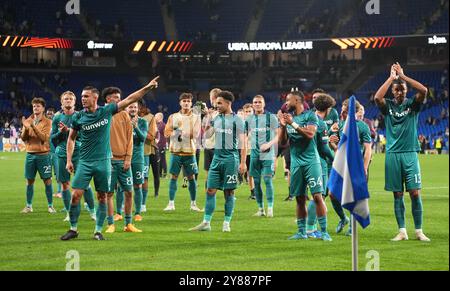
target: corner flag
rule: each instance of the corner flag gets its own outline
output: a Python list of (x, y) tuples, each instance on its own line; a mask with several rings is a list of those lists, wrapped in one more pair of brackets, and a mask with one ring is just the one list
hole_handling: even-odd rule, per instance
[(345, 123), (343, 133), (340, 140), (333, 164), (328, 184), (330, 191), (337, 200), (340, 201), (342, 206), (350, 211), (353, 216), (363, 228), (367, 227), (370, 223), (369, 207), (368, 203), (369, 195), (366, 177), (364, 169), (363, 160), (358, 139), (358, 134), (355, 113), (355, 97), (351, 96), (349, 101), (348, 116)]

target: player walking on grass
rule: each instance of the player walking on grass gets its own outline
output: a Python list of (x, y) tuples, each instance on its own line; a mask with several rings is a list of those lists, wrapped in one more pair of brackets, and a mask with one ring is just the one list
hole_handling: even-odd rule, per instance
[[(52, 121), (51, 142), (56, 145), (57, 161), (58, 164), (57, 169), (57, 180), (62, 183), (62, 196), (64, 207), (67, 213), (66, 217), (63, 221), (70, 221), (69, 213), (71, 197), (70, 186), (70, 173), (66, 170), (67, 153), (66, 149), (67, 145), (67, 140), (69, 131), (72, 126), (72, 122), (75, 112), (76, 95), (71, 91), (67, 91), (62, 94), (60, 98), (62, 110), (59, 114), (56, 114)], [(96, 220), (94, 200), (94, 195), (90, 186), (84, 191), (84, 198), (87, 203), (91, 218)], [(74, 171), (76, 171), (78, 167), (80, 144), (79, 140), (75, 140), (74, 151), (72, 161), (74, 167)]]
[(278, 121), (276, 115), (270, 113), (265, 111), (265, 98), (261, 95), (256, 95), (253, 99), (252, 105), (254, 109), (254, 114), (249, 116), (246, 121), (246, 131), (249, 135), (251, 149), (250, 160), (250, 166), (249, 175), (254, 181), (254, 189), (258, 210), (255, 216), (265, 216), (263, 193), (261, 185), (261, 177), (266, 185), (266, 194), (268, 206), (267, 211), (267, 217), (273, 217), (274, 194), (273, 179), (274, 171), (275, 167), (274, 163), (278, 142)]
[(192, 102), (193, 96), (189, 93), (182, 93), (179, 98), (180, 111), (169, 116), (164, 133), (165, 138), (170, 138), (169, 149), (171, 153), (169, 173), (172, 175), (169, 184), (169, 202), (164, 211), (175, 211), (175, 197), (177, 189), (177, 180), (182, 168), (184, 168), (184, 172), (188, 180), (188, 186), (191, 202), (190, 209), (201, 213), (201, 209), (196, 206), (197, 184), (195, 176), (198, 172), (198, 167), (195, 156), (196, 152), (196, 148), (195, 141), (200, 132), (201, 124), (200, 115), (194, 113), (192, 109)]
[[(125, 227), (124, 231), (139, 232), (132, 224), (132, 180), (131, 163), (133, 148), (133, 129), (129, 115), (126, 111), (120, 111), (112, 117), (112, 121), (110, 127), (110, 143), (112, 152), (110, 188), (107, 194), (107, 205), (108, 203), (107, 217), (108, 227), (105, 233), (115, 233), (115, 221), (123, 220), (121, 208), (124, 201), (125, 208), (125, 219), (124, 223)], [(108, 105), (113, 103), (118, 104), (121, 99), (121, 90), (116, 87), (108, 87), (103, 90), (101, 95)], [(116, 189), (116, 199), (117, 215), (113, 217), (114, 211), (113, 194)]]
[(111, 185), (111, 164), (110, 127), (112, 116), (132, 103), (136, 102), (152, 89), (156, 88), (158, 84), (157, 81), (159, 77), (157, 77), (144, 87), (128, 96), (127, 98), (117, 103), (111, 103), (99, 108), (97, 104), (99, 92), (95, 87), (85, 87), (82, 92), (82, 102), (84, 110), (75, 114), (67, 143), (67, 163), (66, 167), (69, 172), (73, 172), (74, 169), (72, 161), (75, 141), (79, 133), (81, 143), (80, 154), (79, 169), (76, 173), (72, 184), (73, 190), (71, 205), (69, 213), (71, 226), (69, 231), (61, 237), (61, 240), (69, 240), (78, 237), (77, 225), (80, 212), (80, 199), (92, 178), (94, 178), (94, 182), (96, 189), (99, 202), (98, 206), (96, 226), (94, 233), (94, 239), (99, 240), (105, 239), (101, 233), (106, 214), (107, 207), (106, 202), (106, 193), (109, 192)]
[[(375, 95), (375, 101), (380, 110), (385, 117), (386, 131), (387, 140), (386, 147), (385, 178), (385, 190), (394, 192), (394, 211), (399, 229), (399, 233), (391, 240), (395, 241), (408, 240), (405, 221), (404, 184), (407, 192), (409, 192), (412, 204), (412, 212), (415, 228), (415, 235), (418, 240), (425, 241), (431, 241), (422, 231), (423, 215), (423, 208), (420, 194), (421, 184), (421, 175), (418, 154), (420, 150), (420, 145), (418, 141), (417, 128), (420, 111), (427, 95), (427, 88), (417, 81), (405, 75), (401, 65), (397, 63), (391, 66), (390, 76), (378, 90)], [(408, 88), (407, 83), (417, 91), (415, 96), (411, 98), (406, 98)], [(394, 99), (384, 99), (390, 86)]]
[[(210, 224), (216, 205), (216, 193), (218, 189), (223, 190), (225, 197), (225, 216), (222, 228), (223, 232), (231, 232), (230, 223), (232, 216), (235, 202), (234, 191), (237, 187), (238, 179), (238, 172), (243, 173), (246, 171), (246, 150), (245, 141), (244, 122), (232, 112), (231, 106), (234, 99), (233, 93), (226, 91), (222, 91), (217, 94), (216, 106), (219, 113), (209, 124), (206, 128), (205, 134), (207, 138), (215, 133), (215, 146), (214, 155), (208, 175), (207, 182), (207, 192), (204, 218), (202, 223), (189, 230), (196, 231), (207, 231), (211, 230)], [(208, 114), (206, 122), (211, 119), (211, 115)], [(239, 148), (241, 149), (240, 153), (241, 159), (239, 163)]]
[(34, 185), (36, 172), (38, 172), (45, 185), (45, 189), (48, 205), (48, 213), (57, 213), (53, 206), (52, 170), (51, 159), (49, 154), (50, 150), (49, 139), (50, 141), (51, 124), (51, 120), (45, 117), (44, 113), (46, 104), (44, 99), (36, 97), (32, 100), (33, 114), (28, 118), (22, 117), (22, 132), (20, 137), (24, 142), (26, 146), (25, 177), (27, 179), (26, 198), (26, 206), (20, 213), (29, 213), (33, 212), (32, 203), (34, 192)]
[(307, 187), (309, 187), (316, 205), (316, 211), (318, 222), (321, 228), (321, 236), (322, 240), (328, 241), (332, 240), (327, 231), (327, 210), (322, 196), (323, 190), (322, 174), (319, 155), (317, 149), (316, 143), (314, 138), (316, 134), (318, 125), (318, 118), (313, 111), (304, 109), (304, 93), (295, 91), (288, 94), (286, 100), (287, 110), (294, 110), (294, 116), (288, 113), (281, 114), (280, 119), (281, 129), (279, 139), (284, 144), (289, 137), (291, 156), (291, 174), (290, 195), (296, 197), (297, 205), (297, 210), (296, 208), (298, 232), (289, 238), (292, 240), (307, 239), (306, 229), (307, 207), (306, 209), (307, 193)]

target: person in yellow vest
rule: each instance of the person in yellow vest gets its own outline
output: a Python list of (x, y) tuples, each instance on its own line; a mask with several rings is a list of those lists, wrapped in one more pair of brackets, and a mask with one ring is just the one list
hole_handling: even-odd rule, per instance
[(442, 141), (440, 137), (438, 137), (435, 142), (435, 149), (437, 150), (438, 154), (441, 154), (442, 150)]
[(44, 115), (46, 104), (44, 98), (37, 97), (32, 100), (33, 114), (28, 118), (22, 117), (22, 126), (21, 139), (25, 142), (27, 155), (26, 154), (25, 169), (25, 178), (27, 179), (26, 200), (26, 206), (20, 213), (29, 213), (33, 212), (32, 203), (34, 192), (34, 184), (36, 172), (39, 172), (40, 178), (44, 181), (49, 213), (57, 213), (53, 206), (52, 172), (52, 168), (50, 156), (50, 144), (49, 144), (52, 121)]
[(182, 93), (179, 98), (179, 103), (182, 110), (169, 116), (164, 133), (165, 138), (170, 138), (170, 144), (169, 148), (171, 155), (169, 172), (171, 175), (169, 186), (169, 203), (164, 211), (175, 211), (175, 196), (177, 188), (177, 180), (181, 170), (183, 168), (188, 180), (191, 203), (190, 209), (194, 211), (201, 212), (196, 204), (197, 184), (194, 175), (198, 173), (198, 166), (195, 157), (196, 150), (195, 139), (201, 131), (201, 120), (200, 115), (193, 113), (192, 106), (193, 95), (189, 93)]

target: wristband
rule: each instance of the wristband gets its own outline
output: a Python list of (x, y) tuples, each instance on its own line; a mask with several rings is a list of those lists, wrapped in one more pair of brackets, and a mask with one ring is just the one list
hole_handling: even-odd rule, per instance
[(296, 122), (292, 122), (291, 126), (296, 130), (300, 127)]

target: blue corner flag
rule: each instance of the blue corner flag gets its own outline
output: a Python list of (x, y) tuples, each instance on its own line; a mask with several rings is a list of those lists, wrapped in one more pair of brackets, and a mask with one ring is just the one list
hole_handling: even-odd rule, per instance
[(343, 133), (340, 140), (333, 164), (328, 184), (330, 191), (337, 200), (340, 201), (342, 206), (350, 211), (351, 213), (363, 228), (367, 227), (370, 223), (369, 207), (368, 203), (369, 195), (366, 177), (364, 169), (363, 158), (360, 150), (355, 113), (355, 97), (351, 96), (349, 101), (348, 116), (345, 123)]

